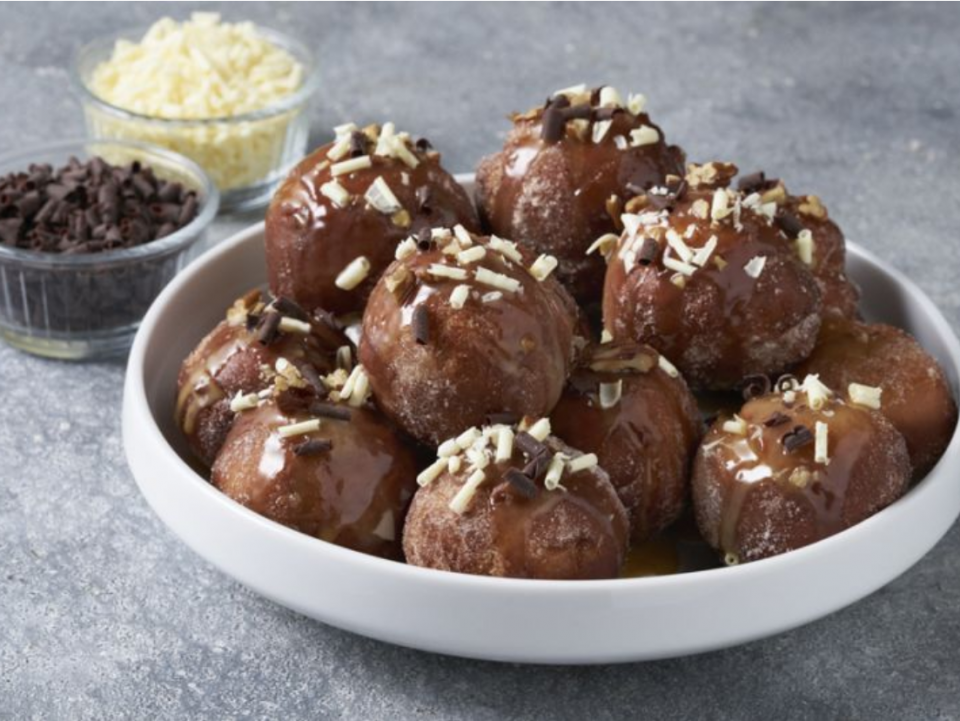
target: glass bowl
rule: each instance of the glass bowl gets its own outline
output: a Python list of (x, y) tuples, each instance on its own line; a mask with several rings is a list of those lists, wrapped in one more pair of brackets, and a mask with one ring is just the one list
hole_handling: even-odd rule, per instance
[(139, 41), (149, 29), (145, 26), (117, 32), (98, 39), (81, 48), (75, 57), (73, 81), (82, 102), (88, 133), (92, 137), (126, 139), (147, 142), (164, 147), (191, 158), (204, 168), (221, 191), (221, 203), (224, 210), (241, 211), (263, 206), (289, 170), (306, 153), (310, 121), (305, 109), (318, 84), (317, 68), (311, 52), (301, 43), (279, 32), (258, 27), (258, 32), (276, 46), (290, 53), (303, 67), (303, 81), (299, 89), (276, 103), (260, 110), (240, 115), (201, 119), (166, 119), (135, 113), (108, 103), (93, 93), (88, 85), (96, 67), (110, 58), (117, 40)]
[(74, 140), (21, 151), (0, 157), (0, 176), (25, 170), (31, 163), (48, 163), (56, 167), (64, 166), (72, 155), (83, 161), (97, 155), (116, 166), (137, 160), (153, 169), (158, 177), (179, 182), (197, 192), (199, 204), (196, 217), (186, 226), (163, 238), (138, 246), (95, 253), (64, 255), (9, 247), (0, 242), (0, 337), (15, 347), (42, 356), (65, 359), (81, 359), (119, 355), (127, 350), (146, 310), (162, 289), (197, 253), (198, 245), (218, 210), (220, 193), (199, 165), (176, 153), (141, 143), (111, 140)]

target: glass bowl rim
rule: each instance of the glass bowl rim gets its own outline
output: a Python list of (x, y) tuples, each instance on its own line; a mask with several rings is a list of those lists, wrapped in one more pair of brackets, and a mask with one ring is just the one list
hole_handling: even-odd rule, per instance
[(290, 51), (301, 64), (305, 65), (304, 77), (300, 87), (294, 92), (263, 108), (238, 115), (229, 115), (200, 118), (165, 118), (131, 111), (108, 102), (92, 91), (80, 71), (81, 59), (89, 53), (105, 48), (110, 51), (119, 39), (142, 38), (152, 25), (141, 25), (125, 28), (100, 37), (81, 46), (74, 54), (71, 72), (71, 83), (83, 102), (93, 105), (103, 112), (122, 119), (170, 127), (190, 127), (240, 123), (270, 119), (302, 106), (317, 89), (319, 84), (318, 68), (313, 52), (301, 41), (285, 33), (259, 25), (255, 26), (258, 33), (282, 49)]
[(156, 156), (186, 172), (198, 181), (200, 205), (196, 216), (189, 224), (162, 238), (132, 247), (85, 254), (64, 254), (9, 247), (0, 243), (0, 263), (14, 261), (24, 266), (33, 268), (59, 269), (122, 264), (126, 262), (149, 259), (182, 249), (197, 241), (216, 216), (220, 201), (220, 192), (208, 175), (197, 163), (178, 153), (152, 144), (136, 141), (105, 138), (74, 138), (48, 144), (38, 145), (0, 156), (0, 167), (16, 163), (23, 163), (25, 168), (41, 154), (76, 151), (78, 155), (85, 153), (84, 148), (90, 144), (110, 145), (122, 148), (140, 150)]

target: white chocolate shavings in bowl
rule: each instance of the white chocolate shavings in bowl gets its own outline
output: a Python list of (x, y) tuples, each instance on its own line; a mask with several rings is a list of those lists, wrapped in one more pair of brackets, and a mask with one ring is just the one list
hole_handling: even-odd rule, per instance
[(206, 170), (221, 189), (246, 187), (265, 181), (291, 160), (286, 147), (301, 110), (297, 107), (261, 119), (231, 120), (248, 114), (266, 110), (299, 91), (305, 82), (305, 68), (292, 54), (260, 33), (252, 23), (223, 23), (218, 14), (200, 12), (181, 24), (167, 17), (155, 23), (139, 41), (118, 40), (110, 57), (99, 64), (85, 81), (90, 92), (105, 103), (142, 117), (124, 117), (90, 102), (84, 106), (91, 136), (140, 140), (164, 146), (192, 158)]

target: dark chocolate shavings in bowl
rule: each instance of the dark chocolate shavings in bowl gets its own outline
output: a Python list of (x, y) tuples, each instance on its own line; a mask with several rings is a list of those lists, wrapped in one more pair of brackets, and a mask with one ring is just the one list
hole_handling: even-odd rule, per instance
[(98, 156), (84, 163), (74, 158), (58, 170), (47, 164), (31, 164), (27, 170), (0, 177), (0, 242), (11, 247), (47, 253), (68, 254), (92, 253), (138, 246), (169, 235), (190, 223), (197, 214), (198, 202), (195, 191), (185, 188), (182, 184), (158, 178), (150, 167), (134, 162), (126, 166), (110, 166)]

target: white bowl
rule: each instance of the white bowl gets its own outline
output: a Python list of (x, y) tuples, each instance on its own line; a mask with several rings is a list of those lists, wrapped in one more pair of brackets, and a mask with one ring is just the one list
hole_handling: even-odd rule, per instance
[[(913, 565), (944, 535), (960, 512), (960, 439), (957, 434), (937, 467), (900, 501), (856, 527), (808, 547), (778, 557), (740, 566), (662, 577), (592, 581), (539, 581), (478, 577), (418, 568), (369, 556), (308, 537), (259, 516), (223, 495), (192, 469), (173, 421), (176, 374), (182, 359), (219, 320), (235, 298), (265, 281), (262, 223), (244, 231), (204, 255), (169, 285), (144, 318), (130, 355), (124, 396), (123, 431), (127, 458), (142, 493), (161, 519), (198, 554), (244, 585), (282, 605), (329, 624), (384, 641), (436, 652), (493, 660), (562, 664), (620, 662), (686, 655), (734, 645), (774, 634), (820, 618), (872, 593)], [(848, 246), (848, 272), (862, 287), (867, 316), (906, 328), (943, 364), (956, 396), (960, 374), (960, 344), (934, 304), (907, 278), (853, 243)]]

